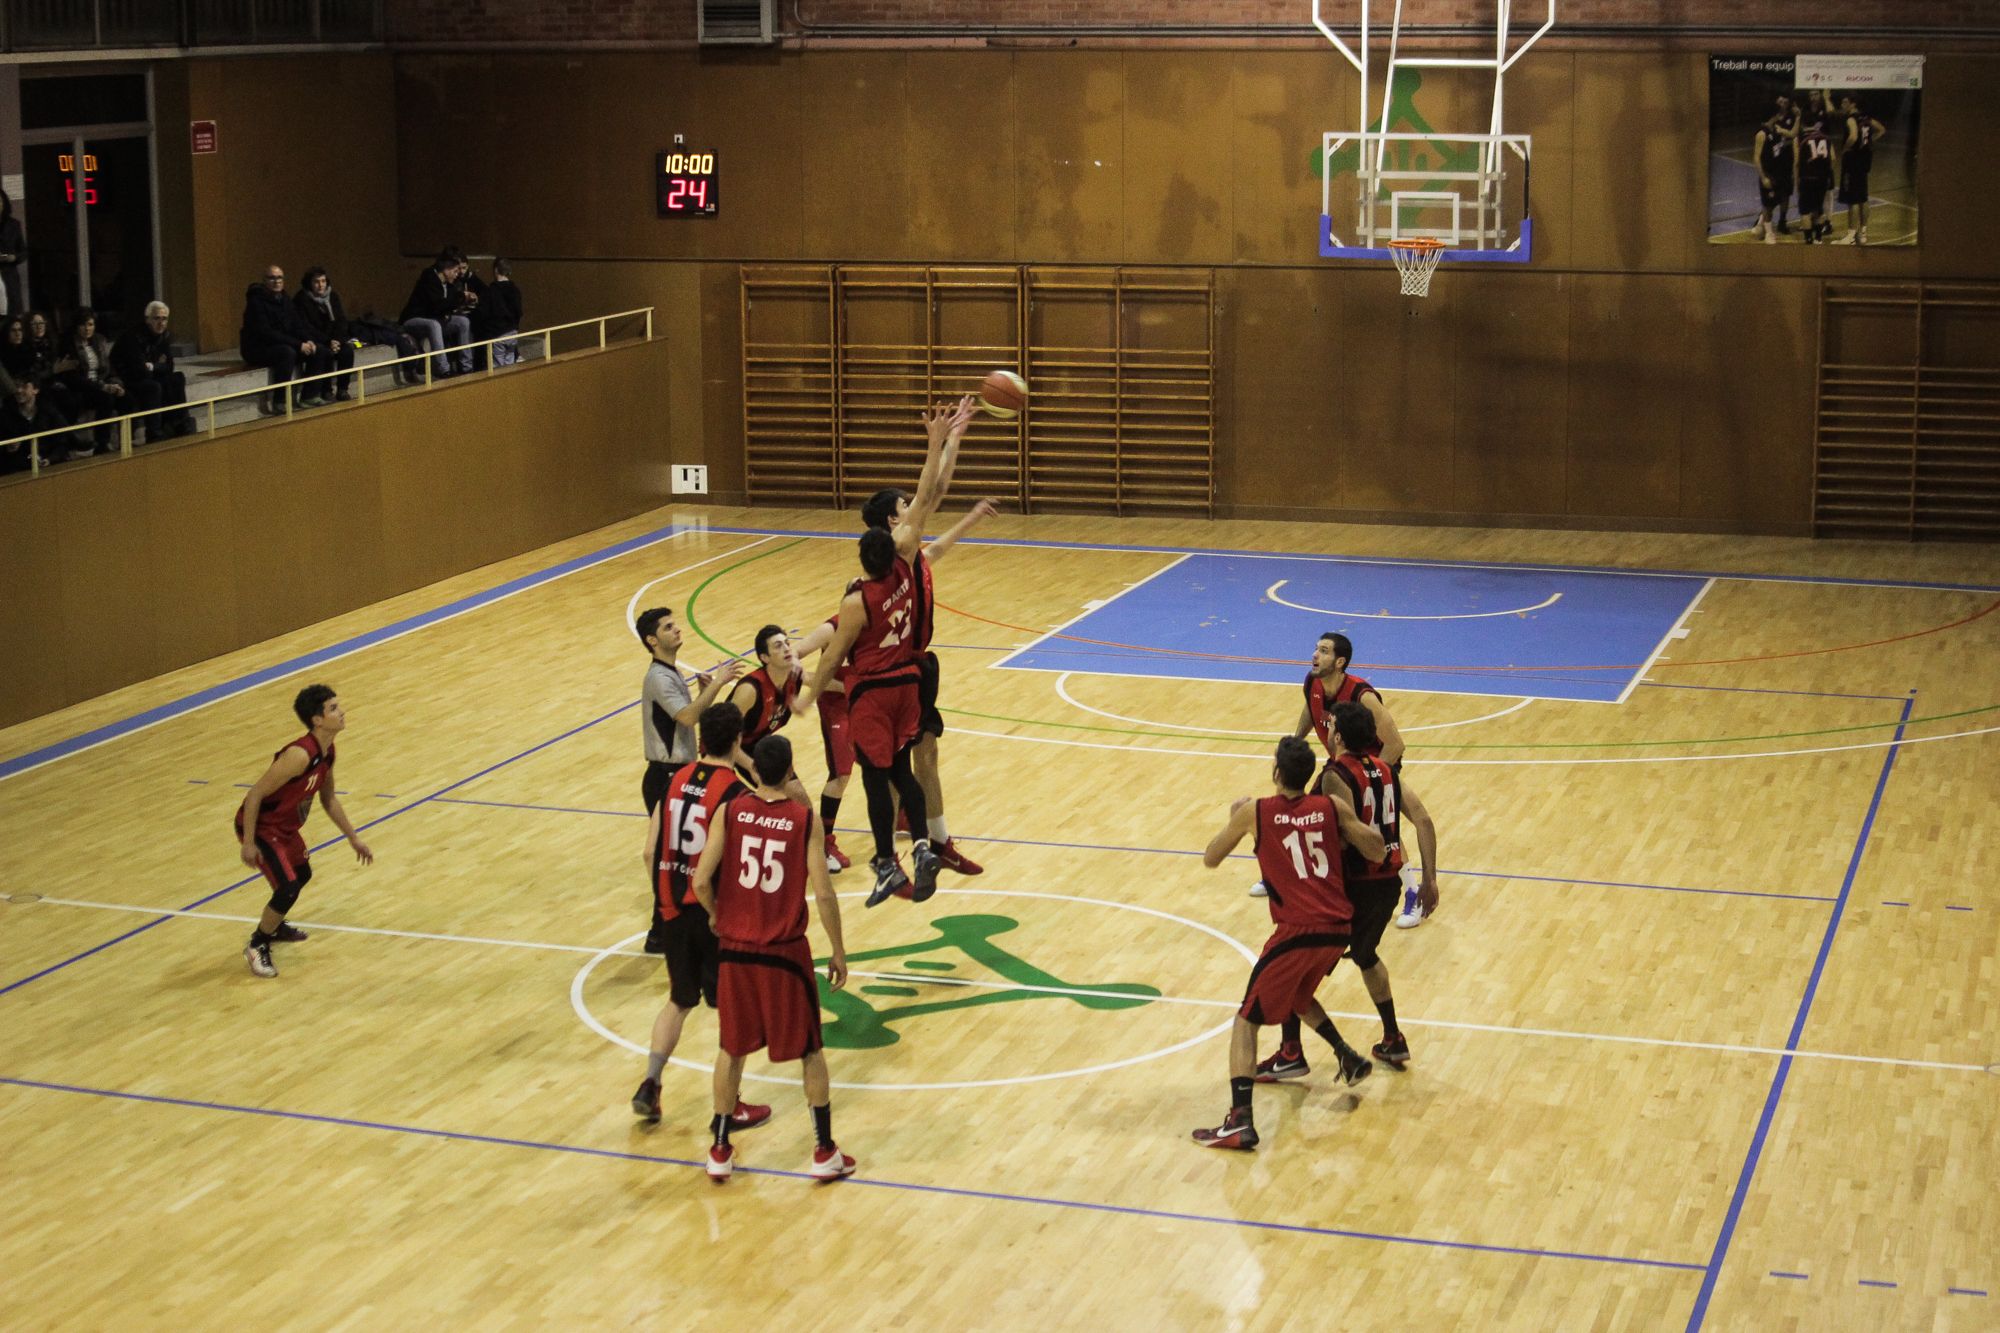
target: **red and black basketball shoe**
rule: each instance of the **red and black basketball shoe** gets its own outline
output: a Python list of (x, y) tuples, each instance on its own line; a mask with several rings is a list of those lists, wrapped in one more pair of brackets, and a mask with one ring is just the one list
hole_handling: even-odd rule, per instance
[(733, 1172), (734, 1158), (734, 1146), (729, 1144), (712, 1144), (705, 1165), (706, 1173), (711, 1180), (717, 1183), (727, 1182)]
[(975, 876), (983, 873), (983, 866), (967, 857), (956, 847), (955, 840), (947, 838), (943, 844), (935, 849), (939, 864), (943, 868), (965, 876)]
[(1258, 1145), (1259, 1138), (1247, 1108), (1232, 1107), (1222, 1124), (1215, 1128), (1198, 1128), (1192, 1132), (1192, 1138), (1198, 1144), (1205, 1147), (1239, 1150), (1252, 1150)]
[(1263, 1083), (1293, 1080), (1305, 1077), (1311, 1070), (1301, 1048), (1281, 1046), (1272, 1056), (1258, 1063), (1255, 1074), (1256, 1082)]
[(1372, 1047), (1371, 1054), (1376, 1060), (1399, 1072), (1406, 1069), (1410, 1061), (1410, 1053), (1406, 1037), (1399, 1032), (1393, 1038), (1386, 1038)]
[(768, 1105), (753, 1104), (744, 1102), (739, 1099), (730, 1116), (730, 1124), (732, 1132), (756, 1127), (763, 1124), (771, 1118), (772, 1108)]
[(857, 1168), (856, 1160), (840, 1151), (839, 1147), (830, 1145), (816, 1150), (806, 1172), (816, 1180), (827, 1181), (842, 1179), (854, 1174)]

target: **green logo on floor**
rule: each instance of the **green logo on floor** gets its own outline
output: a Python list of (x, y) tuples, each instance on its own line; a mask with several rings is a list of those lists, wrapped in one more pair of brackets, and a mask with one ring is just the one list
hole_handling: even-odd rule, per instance
[[(1076, 1004), (1095, 1011), (1140, 1007), (1161, 994), (1156, 988), (1138, 983), (1076, 984), (1045, 972), (994, 942), (996, 937), (1019, 928), (1019, 921), (1003, 916), (979, 914), (937, 918), (931, 924), (937, 935), (922, 942), (849, 954), (850, 969), (874, 972), (894, 971), (899, 979), (891, 983), (878, 977), (854, 977), (845, 991), (821, 990), (822, 1007), (834, 1016), (823, 1025), (823, 1041), (827, 1048), (866, 1049), (893, 1045), (902, 1038), (892, 1026), (921, 1016), (1026, 1000), (1043, 1000)], [(959, 970), (959, 963), (926, 955), (956, 953), (1011, 985), (996, 986), (982, 977), (978, 986), (948, 975)], [(878, 1006), (862, 996), (913, 998), (917, 1002)], [(886, 960), (899, 960), (891, 967), (873, 966)], [(922, 999), (927, 992), (940, 998)]]

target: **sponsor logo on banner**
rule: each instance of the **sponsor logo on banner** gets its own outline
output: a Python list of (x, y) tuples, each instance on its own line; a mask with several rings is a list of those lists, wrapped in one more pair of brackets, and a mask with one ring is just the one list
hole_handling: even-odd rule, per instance
[(1801, 55), (1796, 56), (1796, 86), (1805, 89), (1916, 89), (1922, 87), (1922, 74), (1925, 57), (1921, 55)]

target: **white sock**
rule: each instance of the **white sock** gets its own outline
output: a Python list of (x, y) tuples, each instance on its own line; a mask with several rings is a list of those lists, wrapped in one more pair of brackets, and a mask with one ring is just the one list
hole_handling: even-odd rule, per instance
[(941, 844), (949, 839), (945, 818), (941, 816), (935, 816), (927, 818), (927, 826), (930, 839), (934, 842)]

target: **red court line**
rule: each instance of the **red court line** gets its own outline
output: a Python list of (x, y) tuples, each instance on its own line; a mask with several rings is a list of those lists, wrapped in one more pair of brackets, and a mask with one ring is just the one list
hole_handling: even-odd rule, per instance
[[(1968, 616), (1930, 628), (1874, 640), (1825, 647), (1725, 658), (1653, 662), (1650, 669), (1742, 664), (1845, 652), (1877, 647), (1933, 635), (1966, 626), (2000, 610), (2000, 598)], [(1038, 630), (972, 613), (939, 601), (936, 607), (968, 619), (1036, 637), (1036, 641), (1055, 639), (1163, 656), (1264, 664), (1302, 665), (1296, 657), (1266, 657), (1153, 647)], [(1400, 670), (1414, 672), (1515, 675), (1534, 672), (1598, 671), (1632, 671), (1647, 667), (1646, 663), (1521, 666), (1402, 664), (1379, 662), (1357, 662), (1354, 666), (1371, 670)]]

